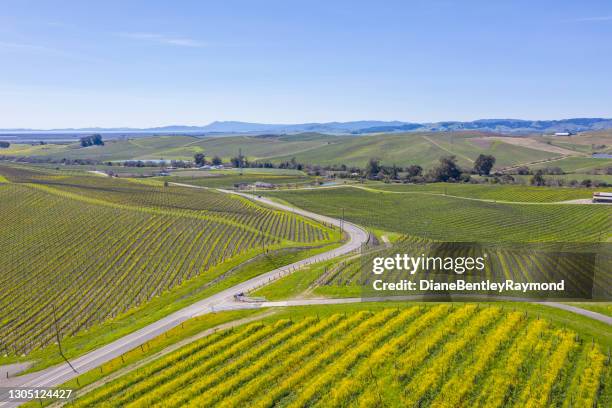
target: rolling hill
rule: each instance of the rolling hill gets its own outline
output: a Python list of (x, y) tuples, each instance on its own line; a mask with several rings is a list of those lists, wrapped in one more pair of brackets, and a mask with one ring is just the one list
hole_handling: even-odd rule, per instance
[[(226, 160), (238, 154), (239, 150), (251, 160), (263, 160), (278, 163), (295, 157), (297, 161), (308, 164), (362, 166), (372, 157), (382, 158), (384, 164), (404, 166), (416, 163), (428, 169), (442, 156), (451, 154), (456, 155), (461, 165), (471, 167), (473, 160), (481, 153), (494, 155), (497, 159), (496, 167), (513, 166), (562, 158), (571, 155), (586, 156), (585, 146), (592, 146), (586, 142), (580, 145), (572, 139), (572, 143), (565, 146), (555, 146), (544, 139), (508, 138), (497, 135), (472, 131), (466, 132), (425, 132), (385, 133), (360, 136), (339, 136), (316, 133), (305, 133), (290, 135), (247, 135), (201, 138), (190, 136), (158, 136), (124, 140), (108, 140), (104, 146), (81, 147), (78, 143), (63, 145), (14, 145), (0, 152), (4, 156), (27, 157), (47, 160), (76, 159), (90, 159), (100, 161), (176, 159), (191, 160), (196, 153), (205, 153), (209, 158), (217, 154)], [(527, 139), (529, 144), (519, 143)]]

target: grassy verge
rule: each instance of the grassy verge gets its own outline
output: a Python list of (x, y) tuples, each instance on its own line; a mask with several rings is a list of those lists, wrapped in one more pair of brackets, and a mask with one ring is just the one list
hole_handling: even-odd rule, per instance
[(281, 300), (293, 298), (301, 294), (308, 289), (319, 276), (324, 272), (325, 268), (334, 264), (338, 260), (330, 260), (305, 267), (295, 272), (253, 292), (252, 295), (264, 297), (269, 300)]
[(602, 314), (608, 316), (612, 317), (612, 302), (565, 302), (569, 305), (585, 309)]

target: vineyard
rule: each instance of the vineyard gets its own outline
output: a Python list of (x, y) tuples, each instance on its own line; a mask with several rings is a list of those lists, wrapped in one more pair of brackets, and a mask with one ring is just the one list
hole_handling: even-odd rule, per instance
[(363, 310), (319, 316), (312, 313), (301, 318), (252, 323), (235, 329), (221, 331), (191, 343), (132, 372), (128, 373), (77, 399), (73, 406), (146, 407), (211, 406), (232, 407), (246, 405), (253, 407), (287, 406), (354, 407), (405, 406), (464, 407), (472, 406), (591, 407), (601, 403), (609, 388), (609, 358), (598, 344), (531, 314), (497, 306), (444, 304), (379, 310), (375, 313)]
[[(608, 244), (528, 244), (478, 245), (469, 244), (433, 242), (406, 236), (402, 237), (392, 245), (381, 245), (363, 246), (359, 257), (352, 256), (326, 267), (321, 275), (312, 283), (311, 287), (321, 287), (320, 293), (349, 286), (360, 288), (363, 296), (393, 296), (406, 293), (382, 292), (373, 290), (372, 285), (373, 281), (382, 277), (372, 274), (373, 259), (377, 257), (393, 257), (397, 254), (426, 254), (433, 257), (450, 258), (487, 256), (486, 267), (482, 272), (474, 271), (459, 275), (452, 272), (446, 273), (442, 270), (419, 271), (419, 279), (434, 279), (438, 282), (452, 282), (458, 278), (472, 283), (487, 280), (498, 282), (510, 279), (516, 282), (543, 282), (565, 280), (567, 287), (563, 296), (567, 298), (598, 299), (609, 299), (612, 294), (612, 255)], [(390, 269), (385, 271), (384, 282), (398, 282), (403, 279), (415, 279), (408, 272)], [(539, 296), (547, 297), (547, 293), (518, 293), (519, 297)], [(409, 294), (425, 294), (434, 292), (416, 290)], [(485, 291), (471, 291), (471, 293), (489, 294)], [(333, 290), (334, 294), (342, 291)]]
[(238, 184), (253, 184), (257, 182), (261, 182), (268, 183), (280, 186), (288, 186), (292, 187), (299, 186), (301, 187), (310, 185), (316, 180), (310, 176), (290, 175), (260, 174), (254, 174), (246, 173), (241, 176), (237, 174), (209, 176), (183, 176), (182, 173), (176, 173), (177, 177), (172, 177), (170, 181), (184, 183), (200, 186), (215, 188), (233, 188)]
[(0, 165), (0, 175), (9, 183), (0, 183), (0, 212), (4, 215), (0, 229), (0, 257), (2, 264), (0, 303), (0, 350), (3, 354), (20, 355), (49, 344), (55, 340), (56, 326), (62, 336), (75, 334), (95, 324), (116, 316), (196, 277), (209, 286), (223, 278), (216, 267), (239, 256), (251, 257), (266, 250), (289, 246), (315, 246), (330, 242), (331, 230), (304, 218), (262, 207), (242, 198), (216, 192), (99, 177), (40, 171)]
[[(592, 197), (594, 189), (580, 188), (570, 188), (542, 187), (511, 185), (481, 185), (442, 183), (434, 183), (432, 184), (419, 185), (409, 184), (386, 184), (372, 185), (371, 187), (376, 190), (386, 191), (400, 193), (420, 193), (443, 194), (451, 196), (499, 201), (522, 202), (536, 202), (538, 203), (559, 202), (578, 199), (588, 199)], [(598, 188), (597, 191), (612, 191), (610, 188)]]
[(409, 235), (415, 237), (442, 241), (485, 242), (599, 242), (612, 240), (612, 210), (609, 206), (553, 204), (540, 205), (530, 204), (510, 204), (471, 200), (439, 195), (419, 194), (397, 194), (369, 191), (357, 188), (337, 188), (323, 190), (268, 192), (268, 196), (280, 198), (297, 206), (317, 213), (339, 218), (344, 214), (345, 218), (360, 225), (375, 229)]

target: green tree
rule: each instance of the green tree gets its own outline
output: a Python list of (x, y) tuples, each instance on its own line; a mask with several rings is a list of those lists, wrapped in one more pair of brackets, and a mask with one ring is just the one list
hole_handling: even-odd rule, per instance
[(461, 174), (461, 170), (457, 164), (456, 156), (444, 156), (439, 159), (439, 165), (432, 169), (430, 173), (430, 177), (435, 181), (441, 182), (456, 181), (460, 179)]
[(405, 169), (406, 173), (406, 178), (407, 180), (411, 180), (414, 178), (422, 175), (423, 168), (421, 166), (417, 165), (413, 165), (409, 166)]
[(482, 175), (489, 175), (491, 170), (496, 162), (496, 158), (492, 155), (488, 155), (480, 154), (477, 158), (474, 164), (474, 170), (477, 174)]
[(538, 170), (532, 177), (530, 181), (531, 185), (538, 186), (544, 186), (545, 184), (545, 179), (544, 179), (542, 170)]
[(194, 156), (194, 161), (197, 166), (202, 166), (206, 164), (205, 159), (205, 154), (201, 153), (196, 153)]
[(215, 155), (212, 159), (212, 164), (215, 165), (221, 165), (222, 163), (222, 159), (217, 155)]
[(380, 160), (375, 158), (371, 158), (368, 162), (366, 166), (366, 170), (365, 170), (367, 179), (368, 178), (376, 178), (381, 170)]

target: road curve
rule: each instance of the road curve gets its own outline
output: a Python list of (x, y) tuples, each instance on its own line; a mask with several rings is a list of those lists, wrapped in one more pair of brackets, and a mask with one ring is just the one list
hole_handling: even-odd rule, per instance
[[(341, 246), (321, 254), (315, 255), (296, 262), (268, 272), (238, 284), (175, 312), (153, 323), (97, 349), (83, 355), (70, 361), (72, 365), (80, 374), (95, 368), (112, 359), (150, 340), (179, 325), (184, 321), (193, 317), (217, 311), (233, 308), (235, 294), (249, 291), (267, 284), (304, 266), (340, 256), (354, 251), (358, 251), (363, 243), (367, 242), (369, 235), (367, 231), (351, 223), (344, 222), (344, 230), (348, 237), (348, 241)], [(64, 363), (38, 372), (8, 379), (0, 379), (0, 387), (17, 387), (32, 388), (57, 386), (79, 375)], [(315, 220), (339, 227), (341, 222), (340, 220), (274, 202), (268, 199), (226, 190), (220, 190), (225, 193), (239, 195), (251, 200), (280, 210), (292, 212)], [(20, 405), (15, 403), (0, 402), (0, 407), (7, 407)], [(196, 186), (184, 185), (190, 187)]]

